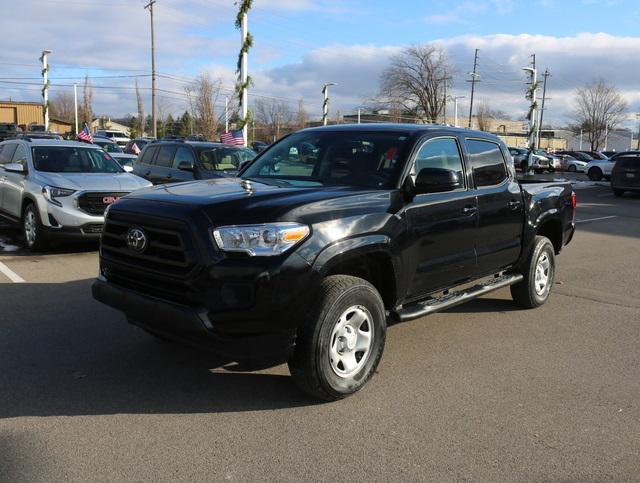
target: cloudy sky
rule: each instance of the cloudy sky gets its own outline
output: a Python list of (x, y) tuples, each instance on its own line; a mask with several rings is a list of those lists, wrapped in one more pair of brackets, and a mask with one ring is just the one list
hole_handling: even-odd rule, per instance
[[(454, 94), (469, 96), (468, 72), (472, 69), (474, 48), (480, 49), (477, 100), (519, 118), (526, 110), (523, 67), (529, 63), (531, 53), (535, 53), (539, 70), (550, 69), (546, 120), (559, 125), (568, 122), (575, 88), (600, 77), (616, 85), (630, 102), (629, 127), (635, 123), (633, 112), (640, 110), (640, 68), (637, 59), (640, 49), (640, 3), (636, 0), (490, 0), (461, 1), (439, 0), (255, 0), (250, 16), (250, 29), (256, 41), (249, 61), (254, 84), (251, 95), (286, 100), (294, 111), (300, 98), (311, 115), (320, 115), (322, 82), (338, 82), (332, 93), (332, 112), (351, 113), (376, 94), (380, 74), (390, 57), (409, 44), (438, 42), (447, 50), (455, 67)], [(0, 52), (0, 100), (40, 100), (40, 70), (38, 59), (41, 49), (50, 49), (52, 95), (63, 91), (72, 92), (71, 84), (89, 74), (94, 86), (94, 112), (116, 116), (135, 112), (134, 83), (136, 79), (145, 94), (146, 110), (150, 111), (150, 50), (149, 17), (142, 0), (19, 0), (20, 8), (0, 18), (3, 46)], [(239, 36), (233, 25), (236, 8), (231, 0), (156, 0), (157, 63), (160, 107), (164, 113), (180, 113), (189, 105), (184, 90), (201, 71), (208, 71), (232, 91)], [(462, 99), (461, 111), (469, 109)]]

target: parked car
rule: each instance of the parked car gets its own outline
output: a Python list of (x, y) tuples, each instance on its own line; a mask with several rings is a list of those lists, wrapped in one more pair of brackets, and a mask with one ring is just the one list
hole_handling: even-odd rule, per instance
[(636, 192), (640, 192), (640, 153), (638, 154), (630, 154), (618, 156), (616, 159), (615, 165), (612, 170), (611, 177), (611, 186), (615, 196), (620, 197), (627, 191)]
[(615, 160), (609, 159), (604, 160), (598, 159), (594, 159), (589, 161), (585, 167), (585, 171), (591, 181), (599, 181), (603, 179), (610, 179), (612, 169), (616, 162)]
[(121, 197), (140, 188), (151, 186), (149, 182), (126, 172), (112, 157), (97, 146), (79, 142), (38, 139), (20, 139), (0, 142), (0, 212), (4, 218), (21, 225), (27, 247), (35, 251), (44, 247), (50, 238), (61, 237), (98, 238), (102, 230), (105, 208)]
[[(158, 187), (125, 197), (109, 209), (101, 242), (99, 277), (92, 286), (94, 298), (125, 313), (129, 322), (163, 338), (172, 338), (210, 348), (235, 360), (243, 355), (287, 357), (294, 381), (311, 396), (328, 401), (342, 398), (361, 389), (375, 372), (384, 349), (387, 321), (406, 321), (449, 308), (507, 285), (517, 305), (530, 309), (545, 304), (554, 283), (555, 257), (574, 236), (576, 197), (569, 182), (518, 183), (507, 148), (499, 138), (487, 133), (440, 126), (381, 124), (363, 126), (355, 124), (307, 129), (282, 138), (247, 166), (239, 178), (222, 178)], [(304, 159), (302, 144), (314, 146)]]
[(133, 173), (150, 181), (154, 184), (170, 183), (231, 176), (237, 174), (247, 155), (243, 148), (228, 146), (219, 143), (199, 142), (177, 140), (175, 141), (158, 141), (147, 144), (139, 156), (139, 160), (134, 167)]
[(32, 131), (31, 132), (17, 133), (15, 139), (33, 140), (38, 139), (63, 140), (62, 136), (59, 133)]
[(556, 154), (561, 155), (568, 155), (578, 160), (583, 161), (588, 163), (594, 159), (592, 156), (586, 153), (580, 151), (562, 150), (560, 151), (556, 151)]
[(598, 160), (607, 160), (610, 158), (604, 154), (604, 153), (596, 151), (580, 151), (592, 157), (593, 159)]
[(614, 155), (619, 154), (615, 151), (602, 151), (602, 155), (603, 154), (609, 158), (610, 158)]
[[(529, 150), (525, 148), (508, 147), (508, 149), (514, 160), (514, 163), (517, 169), (524, 171), (529, 155)], [(550, 163), (549, 159), (543, 156), (533, 153), (531, 157), (532, 161), (532, 166), (527, 167), (537, 172), (542, 172), (550, 169)]]
[(124, 152), (123, 148), (109, 138), (95, 137), (93, 139), (93, 144), (100, 146), (105, 151), (109, 153), (127, 172), (131, 172), (138, 156), (133, 154), (128, 154)]
[(624, 151), (618, 152), (614, 154), (609, 157), (610, 160), (615, 161), (618, 157), (623, 156), (636, 155), (640, 155), (640, 151), (638, 150), (630, 150), (628, 151)]
[(561, 161), (563, 169), (569, 172), (584, 172), (588, 163), (584, 161), (579, 160), (569, 155), (559, 155), (563, 157)]
[[(125, 153), (130, 154), (135, 154), (135, 155), (139, 154), (148, 143), (154, 141), (154, 138), (143, 137), (139, 138), (132, 139), (126, 143), (125, 147), (123, 148)], [(133, 147), (134, 143), (136, 145), (139, 151), (137, 153)]]
[(125, 133), (118, 130), (113, 130), (105, 129), (103, 130), (97, 130), (94, 136), (99, 137), (107, 138), (111, 139), (121, 146), (125, 146), (130, 140), (129, 136)]
[(560, 157), (550, 153), (545, 150), (541, 149), (537, 149), (533, 151), (537, 155), (545, 157), (549, 161), (549, 165), (548, 172), (554, 172), (561, 169), (562, 166)]
[(0, 141), (1, 141), (15, 137), (21, 131), (15, 123), (0, 123)]

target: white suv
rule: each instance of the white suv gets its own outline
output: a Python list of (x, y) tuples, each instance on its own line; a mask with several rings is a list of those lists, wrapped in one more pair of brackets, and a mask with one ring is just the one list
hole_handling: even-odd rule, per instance
[(49, 237), (64, 236), (87, 238), (98, 238), (102, 231), (105, 210), (111, 204), (132, 191), (153, 185), (147, 181), (126, 171), (107, 153), (97, 146), (80, 142), (23, 138), (0, 143), (0, 216), (22, 225), (25, 241), (28, 248), (35, 250), (42, 248)]
[(115, 130), (97, 130), (94, 136), (97, 137), (109, 138), (121, 146), (125, 146), (130, 140), (129, 136), (125, 133), (121, 131)]

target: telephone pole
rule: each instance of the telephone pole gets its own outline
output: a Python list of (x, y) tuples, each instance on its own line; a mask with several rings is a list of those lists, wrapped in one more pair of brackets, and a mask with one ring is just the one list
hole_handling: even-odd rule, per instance
[[(247, 125), (248, 112), (248, 50), (243, 48), (241, 55), (240, 81), (242, 85), (241, 98), (241, 118), (243, 122), (243, 132), (244, 146), (248, 146), (248, 123)], [(242, 46), (245, 46), (248, 38), (248, 14), (244, 12), (241, 18), (241, 38)]]
[(547, 80), (550, 74), (547, 68), (543, 75), (544, 79), (543, 84), (543, 91), (541, 107), (540, 111), (539, 122), (537, 132), (537, 140), (536, 145), (539, 146), (540, 140), (540, 134), (542, 127), (543, 118), (545, 107), (546, 94)]
[(445, 77), (442, 79), (444, 83), (443, 86), (443, 125), (447, 125), (447, 102), (448, 98), (447, 93), (448, 82), (452, 80), (452, 76), (448, 76), (445, 71)]
[(473, 70), (470, 74), (472, 79), (465, 81), (471, 83), (471, 92), (470, 103), (468, 124), (468, 128), (472, 128), (472, 123), (473, 105), (475, 84), (480, 81), (476, 79), (479, 75), (477, 73), (477, 65), (478, 55), (479, 49), (475, 49), (474, 62)]
[[(155, 58), (155, 45), (154, 22), (154, 12), (153, 8), (156, 0), (150, 0), (148, 4), (143, 7), (148, 10), (149, 8), (151, 24), (151, 50), (152, 72), (152, 129), (153, 137), (157, 138), (156, 106), (156, 81)], [(144, 127), (144, 120), (142, 120), (143, 125)]]

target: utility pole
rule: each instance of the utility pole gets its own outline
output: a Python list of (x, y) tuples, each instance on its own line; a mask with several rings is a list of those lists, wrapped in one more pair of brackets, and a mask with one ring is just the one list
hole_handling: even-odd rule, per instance
[(229, 132), (229, 125), (228, 100), (228, 96), (225, 96), (225, 132)]
[[(247, 124), (248, 110), (248, 88), (247, 84), (248, 78), (248, 53), (246, 49), (243, 49), (241, 56), (241, 64), (240, 81), (242, 85), (241, 100), (241, 118), (243, 122), (243, 131), (244, 145), (247, 146), (248, 136), (248, 128)], [(243, 12), (241, 19), (241, 38), (242, 46), (246, 45), (248, 33), (248, 16), (246, 12)]]
[(639, 121), (638, 131), (637, 148), (639, 151), (640, 149), (640, 112), (638, 112), (637, 114), (636, 112), (636, 117)]
[(579, 150), (581, 151), (583, 147), (583, 129), (580, 129), (579, 146)]
[(542, 102), (540, 111), (539, 122), (537, 132), (537, 138), (536, 145), (539, 146), (540, 140), (540, 134), (542, 127), (543, 118), (545, 107), (546, 94), (547, 80), (550, 74), (547, 68), (542, 76), (544, 77), (543, 88)]
[(322, 92), (323, 96), (323, 109), (322, 122), (325, 127), (327, 125), (328, 113), (329, 98), (328, 93), (328, 87), (338, 85), (335, 83), (324, 83), (323, 86)]
[(77, 92), (77, 83), (75, 82), (73, 83), (74, 89), (74, 103), (75, 123), (75, 133), (77, 136), (78, 132), (78, 113)]
[(479, 74), (477, 74), (477, 65), (478, 55), (479, 49), (475, 49), (474, 62), (473, 70), (470, 74), (472, 79), (465, 81), (467, 82), (471, 82), (471, 94), (470, 103), (468, 124), (468, 128), (472, 128), (472, 123), (473, 105), (475, 85), (477, 81), (478, 83), (477, 77), (479, 77)]
[(459, 128), (458, 123), (458, 99), (462, 99), (467, 97), (465, 96), (450, 96), (450, 99), (454, 101), (454, 126)]
[(360, 124), (361, 124), (361, 108), (358, 108), (357, 119), (357, 123)]
[(535, 65), (535, 53), (532, 56), (532, 67), (523, 68), (522, 70), (529, 72), (531, 76), (531, 91), (527, 93), (527, 99), (530, 99), (531, 103), (530, 110), (529, 143), (529, 147), (531, 150), (536, 149), (536, 136), (537, 130), (536, 125), (537, 111), (536, 107), (537, 97), (537, 71)]
[(49, 128), (49, 108), (48, 91), (49, 87), (48, 76), (48, 62), (47, 55), (53, 52), (50, 50), (43, 50), (42, 54), (40, 59), (42, 63), (43, 88), (42, 90), (43, 102), (43, 106), (44, 126), (46, 132)]
[(608, 124), (609, 123), (605, 124), (605, 141), (604, 150), (607, 151), (608, 149)]
[[(154, 12), (153, 8), (156, 0), (150, 0), (148, 4), (143, 7), (148, 10), (149, 8), (151, 24), (151, 50), (152, 72), (152, 129), (153, 137), (157, 138), (156, 106), (156, 81), (155, 58), (155, 44), (154, 21)], [(144, 120), (142, 120), (143, 124)]]

